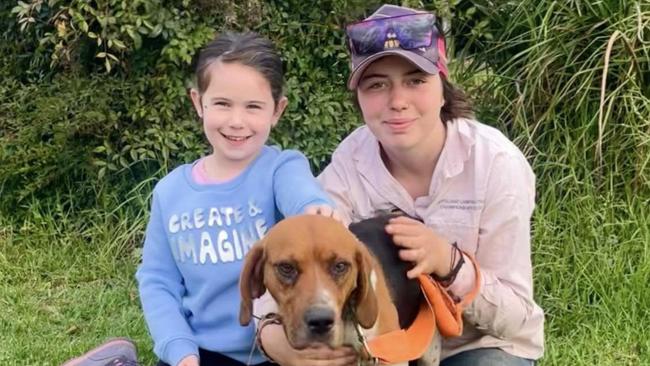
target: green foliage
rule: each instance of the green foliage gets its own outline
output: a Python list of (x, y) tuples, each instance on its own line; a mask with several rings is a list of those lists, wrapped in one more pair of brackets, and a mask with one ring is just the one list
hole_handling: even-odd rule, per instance
[[(51, 192), (51, 182), (60, 182), (63, 175), (86, 184), (109, 173), (132, 174), (133, 167), (163, 172), (178, 163), (195, 159), (207, 149), (187, 98), (190, 60), (199, 47), (221, 29), (253, 29), (275, 40), (286, 61), (289, 107), (271, 142), (305, 151), (317, 171), (323, 167), (336, 143), (360, 122), (344, 86), (349, 68), (341, 26), (374, 10), (381, 2), (327, 0), (314, 4), (290, 0), (267, 2), (248, 0), (236, 5), (228, 1), (131, 1), (33, 0), (0, 4), (1, 21), (8, 26), (0, 46), (4, 58), (0, 71), (6, 81), (1, 88), (3, 120), (1, 140), (5, 163), (0, 180), (4, 192), (21, 200), (36, 192)], [(579, 166), (578, 178), (623, 192), (625, 182), (631, 182), (635, 191), (648, 189), (648, 154), (650, 75), (647, 26), (650, 11), (647, 3), (635, 1), (583, 2), (501, 2), (456, 0), (451, 2), (405, 1), (407, 5), (432, 9), (452, 17), (450, 41), (460, 59), (452, 64), (457, 81), (465, 86), (476, 99), (480, 117), (505, 129), (536, 160), (555, 163), (541, 173), (565, 176)], [(50, 169), (23, 166), (25, 161), (40, 161)], [(101, 114), (96, 118), (75, 118), (87, 112)], [(50, 129), (56, 125), (69, 129), (68, 135)], [(20, 181), (22, 172), (39, 171)], [(55, 162), (70, 163), (59, 169)]]
[[(110, 337), (129, 337), (141, 344), (141, 361), (145, 364), (153, 364), (152, 354), (147, 361), (145, 350), (150, 349), (149, 338), (140, 307), (134, 275), (139, 258), (138, 246), (141, 241), (145, 223), (144, 210), (128, 211), (117, 205), (108, 210), (96, 209), (79, 213), (64, 207), (69, 205), (62, 199), (63, 204), (49, 206), (40, 202), (31, 206), (26, 221), (13, 225), (14, 220), (0, 215), (0, 302), (5, 309), (0, 316), (0, 326), (5, 331), (0, 337), (0, 361), (4, 365), (61, 365), (69, 355), (79, 355)], [(140, 206), (143, 202), (138, 202), (133, 206)]]
[(524, 0), (500, 2), (484, 1), (459, 1), (452, 27), (456, 48), (456, 77), (476, 99), (481, 119), (504, 130), (528, 154), (538, 178), (537, 210), (534, 219), (534, 252), (536, 297), (545, 310), (547, 321), (545, 326), (547, 350), (543, 364), (650, 365), (650, 345), (639, 338), (639, 330), (629, 326), (636, 322), (647, 323), (650, 318), (646, 297), (637, 293), (640, 283), (648, 283), (648, 208), (650, 197), (650, 36), (647, 25), (650, 21), (650, 3), (641, 1), (564, 2)]
[[(13, 21), (0, 48), (4, 54), (20, 54), (18, 58), (8, 58), (0, 70), (8, 82), (0, 88), (0, 109), (6, 117), (0, 130), (0, 153), (6, 163), (0, 169), (0, 190), (13, 198), (0, 204), (0, 209), (23, 205), (33, 196), (42, 199), (70, 191), (71, 186), (101, 191), (107, 177), (117, 180), (163, 173), (182, 162), (192, 161), (209, 150), (187, 96), (192, 77), (190, 67), (192, 55), (221, 29), (254, 30), (271, 38), (282, 52), (285, 62), (289, 107), (271, 139), (271, 143), (302, 150), (310, 159), (316, 171), (323, 168), (336, 144), (360, 122), (345, 87), (348, 64), (341, 26), (363, 13), (367, 4), (360, 1), (323, 1), (320, 7), (297, 1), (262, 2), (251, 0), (236, 5), (229, 1), (163, 2), (155, 0), (90, 2), (79, 0), (31, 0), (0, 8), (1, 19)], [(88, 199), (87, 204), (91, 206), (96, 199)]]
[(19, 85), (15, 82), (1, 87), (2, 102), (0, 107), (2, 134), (2, 143), (0, 147), (4, 162), (0, 166), (0, 174), (3, 178), (3, 204), (12, 207), (32, 193), (58, 187), (66, 180), (73, 181), (88, 178), (89, 171), (88, 146), (98, 142), (97, 136), (115, 134), (120, 111), (115, 109), (110, 97), (101, 86), (101, 80), (90, 81), (99, 95), (81, 85), (81, 80), (57, 80), (45, 95), (39, 87)]
[[(472, 17), (461, 17), (455, 29), (459, 46), (458, 53), (468, 61), (460, 65), (459, 70), (467, 85), (475, 85), (470, 94), (481, 96), (481, 114), (487, 119), (493, 119), (526, 147), (537, 163), (537, 172), (550, 181), (573, 175), (581, 182), (594, 184), (603, 189), (624, 194), (628, 188), (638, 194), (650, 192), (650, 68), (650, 35), (647, 25), (650, 20), (650, 3), (638, 1), (556, 2), (527, 1), (494, 3), (487, 1), (462, 2), (458, 8), (464, 7), (466, 16), (473, 8)], [(469, 29), (480, 24), (481, 34), (475, 35)]]
[(109, 73), (117, 66), (123, 69), (129, 68), (128, 56), (138, 52), (150, 39), (164, 42), (160, 54), (164, 61), (187, 65), (191, 60), (194, 50), (206, 41), (212, 32), (209, 27), (202, 23), (188, 0), (165, 2), (153, 0), (130, 1), (112, 0), (93, 2), (82, 0), (33, 0), (28, 3), (19, 1), (11, 11), (16, 17), (18, 27), (22, 35), (30, 37), (32, 42), (37, 42), (43, 53), (49, 55), (51, 67), (72, 67), (100, 65)]
[(282, 54), (285, 64), (289, 105), (282, 121), (273, 132), (272, 141), (282, 146), (297, 148), (309, 156), (316, 170), (320, 170), (329, 160), (329, 155), (345, 135), (359, 123), (357, 114), (345, 85), (349, 68), (349, 62), (343, 40), (342, 25), (345, 21), (341, 14), (359, 13), (361, 8), (360, 3), (336, 1), (323, 1), (318, 8), (307, 2), (294, 1), (282, 1), (267, 7), (267, 18), (275, 21), (261, 24), (256, 30), (269, 36), (276, 43)]

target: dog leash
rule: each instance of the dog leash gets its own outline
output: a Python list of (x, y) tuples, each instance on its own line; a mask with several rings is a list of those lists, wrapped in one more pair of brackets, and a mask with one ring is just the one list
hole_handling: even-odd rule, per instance
[(258, 320), (258, 325), (256, 328), (255, 334), (254, 341), (251, 347), (246, 365), (251, 366), (252, 364), (252, 358), (256, 348), (260, 351), (260, 352), (268, 361), (272, 363), (276, 363), (266, 352), (263, 347), (261, 341), (261, 332), (264, 327), (270, 324), (282, 324), (280, 316), (276, 313), (269, 313), (261, 317), (254, 315), (252, 316)]
[[(437, 329), (442, 336), (450, 337), (462, 335), (463, 327), (462, 311), (465, 307), (470, 304), (477, 295), (480, 288), (481, 279), (479, 267), (472, 256), (465, 253), (474, 266), (476, 275), (474, 289), (460, 301), (455, 301), (441, 284), (428, 276), (421, 274), (418, 278), (420, 286), (426, 300), (421, 303), (420, 310), (412, 324), (406, 329), (400, 329), (376, 336), (369, 340), (364, 337), (357, 321), (356, 329), (364, 348), (366, 360), (371, 360), (375, 364), (393, 364), (418, 359), (425, 353)], [(394, 347), (400, 343), (403, 347)]]

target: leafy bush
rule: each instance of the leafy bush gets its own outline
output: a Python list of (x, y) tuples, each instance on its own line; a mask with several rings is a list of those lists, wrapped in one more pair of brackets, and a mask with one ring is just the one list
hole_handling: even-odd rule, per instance
[[(201, 45), (222, 29), (255, 30), (269, 37), (278, 45), (286, 62), (287, 92), (290, 103), (283, 119), (272, 134), (270, 142), (304, 151), (317, 171), (323, 167), (338, 141), (361, 122), (344, 87), (349, 68), (342, 29), (345, 23), (368, 14), (382, 2), (327, 0), (315, 4), (296, 0), (230, 2), (223, 0), (143, 0), (137, 1), (34, 0), (0, 3), (0, 21), (6, 30), (2, 35), (0, 74), (5, 82), (0, 88), (0, 112), (5, 117), (0, 123), (0, 188), (3, 195), (22, 202), (36, 194), (38, 198), (70, 191), (69, 183), (96, 192), (111, 180), (133, 185), (135, 178), (161, 174), (180, 163), (190, 161), (207, 152), (208, 148), (186, 94), (191, 82), (191, 59)], [(648, 130), (650, 70), (647, 41), (648, 4), (630, 1), (556, 3), (548, 1), (499, 2), (479, 1), (430, 2), (404, 1), (406, 5), (430, 9), (452, 17), (450, 43), (459, 57), (452, 62), (455, 78), (475, 98), (481, 118), (507, 132), (537, 162), (536, 172), (552, 181), (574, 178), (624, 192), (629, 181), (636, 192), (649, 189)], [(603, 103), (599, 100), (605, 54), (610, 55)], [(612, 49), (607, 51), (608, 40), (613, 39)]]
[(0, 166), (0, 175), (3, 179), (3, 204), (14, 206), (32, 193), (59, 188), (66, 180), (72, 182), (95, 179), (90, 162), (89, 147), (101, 143), (101, 136), (113, 136), (119, 131), (118, 121), (122, 113), (112, 98), (117, 95), (107, 90), (101, 79), (88, 80), (56, 78), (50, 87), (35, 85), (24, 86), (15, 82), (1, 86), (3, 101), (0, 105), (0, 112), (3, 116), (0, 150), (3, 162)]
[[(26, 202), (31, 198), (55, 197), (73, 187), (86, 187), (83, 192), (75, 189), (80, 197), (91, 196), (105, 185), (127, 179), (127, 186), (138, 183), (132, 178), (161, 174), (180, 163), (190, 161), (207, 152), (208, 148), (187, 96), (187, 89), (191, 84), (191, 59), (198, 49), (221, 29), (254, 30), (270, 37), (279, 47), (286, 61), (287, 93), (291, 102), (283, 120), (273, 134), (270, 142), (303, 150), (318, 171), (324, 165), (337, 142), (359, 122), (344, 86), (348, 66), (340, 27), (343, 21), (340, 15), (361, 11), (362, 2), (324, 1), (321, 8), (297, 1), (266, 3), (250, 0), (235, 5), (229, 1), (165, 2), (150, 0), (127, 2), (112, 0), (102, 5), (88, 1), (32, 0), (0, 8), (3, 21), (11, 19), (2, 49), (4, 55), (17, 54), (22, 56), (7, 60), (1, 71), (8, 81), (0, 90), (0, 110), (6, 117), (0, 128), (0, 155), (5, 163), (0, 169), (1, 193), (12, 198), (1, 203), (6, 208)], [(87, 206), (96, 200), (88, 199)]]

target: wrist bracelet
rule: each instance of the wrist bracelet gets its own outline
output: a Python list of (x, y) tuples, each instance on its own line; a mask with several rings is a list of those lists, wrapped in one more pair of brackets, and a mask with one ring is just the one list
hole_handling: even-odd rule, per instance
[[(450, 268), (452, 268), (448, 274), (442, 277), (435, 274), (431, 274), (431, 277), (436, 281), (440, 283), (443, 287), (447, 287), (453, 283), (456, 277), (462, 266), (465, 262), (463, 254), (458, 247), (457, 243), (455, 242), (451, 244), (452, 248), (452, 256), (451, 261)], [(457, 255), (459, 256), (458, 262), (454, 265)]]
[(270, 324), (276, 324), (280, 325), (281, 321), (279, 315), (275, 313), (267, 313), (261, 320), (258, 325), (258, 328), (256, 332), (256, 344), (258, 349), (262, 355), (267, 360), (272, 363), (276, 363), (267, 353), (264, 348), (262, 342), (261, 337), (261, 333), (264, 327)]

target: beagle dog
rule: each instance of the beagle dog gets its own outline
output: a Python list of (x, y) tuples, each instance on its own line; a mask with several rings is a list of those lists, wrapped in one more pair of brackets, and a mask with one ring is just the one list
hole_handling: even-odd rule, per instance
[[(253, 312), (253, 300), (262, 296), (267, 290), (277, 304), (279, 316), (290, 344), (297, 349), (302, 349), (318, 343), (336, 347), (346, 344), (363, 351), (364, 347), (361, 339), (368, 339), (408, 326), (417, 313), (422, 297), (417, 281), (407, 279), (408, 264), (400, 260), (397, 255), (398, 249), (384, 229), (388, 217), (370, 219), (351, 225), (349, 229), (332, 218), (315, 215), (303, 215), (284, 219), (269, 230), (265, 237), (253, 246), (246, 257), (240, 279), (241, 300), (240, 311), (240, 324), (249, 325)], [(436, 365), (439, 359), (440, 337), (436, 336), (425, 354), (417, 361), (417, 365)]]

